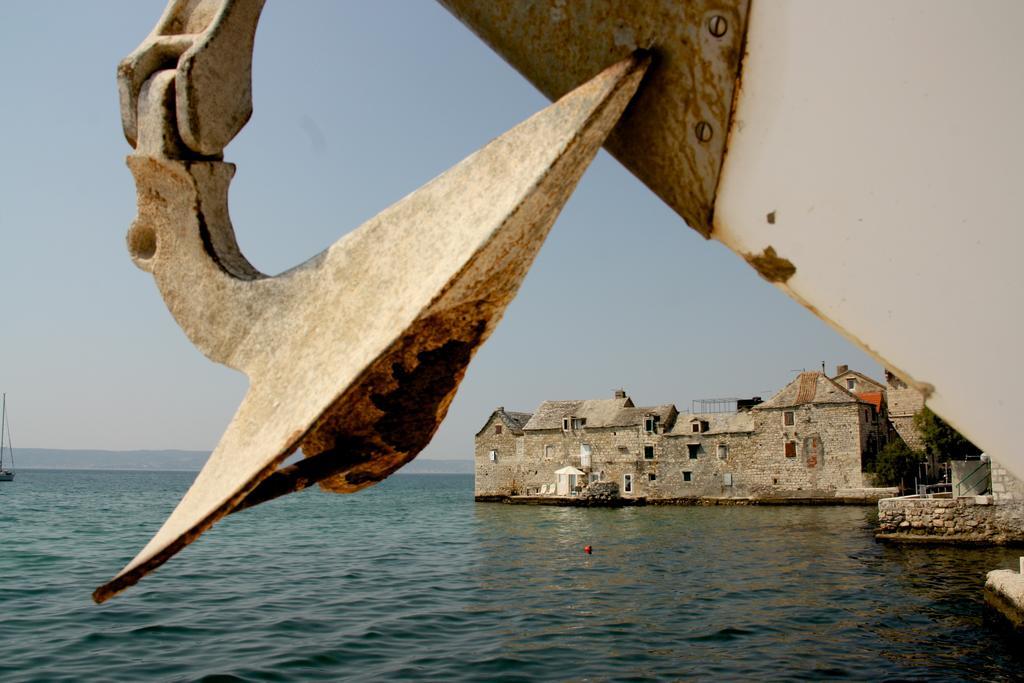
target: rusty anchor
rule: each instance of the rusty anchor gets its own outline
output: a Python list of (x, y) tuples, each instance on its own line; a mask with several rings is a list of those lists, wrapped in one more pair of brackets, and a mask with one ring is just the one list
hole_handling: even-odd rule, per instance
[[(118, 68), (124, 130), (135, 151), (127, 160), (137, 186), (138, 214), (126, 238), (133, 262), (153, 276), (167, 306), (190, 340), (210, 359), (246, 373), (251, 385), (229, 426), (193, 484), (153, 538), (122, 571), (92, 594), (101, 603), (157, 568), (226, 515), (317, 483), (331, 492), (354, 492), (380, 481), (414, 458), (429, 442), (446, 413), (473, 354), (495, 328), (575, 185), (630, 101), (649, 63), (640, 52), (610, 67), (367, 222), (312, 259), (275, 277), (260, 274), (244, 257), (236, 243), (228, 212), (228, 190), (235, 166), (221, 160), (224, 147), (251, 115), (251, 49), (263, 0), (172, 0), (151, 35)], [(301, 447), (305, 459), (282, 468), (283, 461)]]

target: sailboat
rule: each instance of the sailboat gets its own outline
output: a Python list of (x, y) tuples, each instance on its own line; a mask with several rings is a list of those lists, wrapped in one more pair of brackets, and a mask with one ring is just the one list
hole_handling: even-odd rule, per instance
[[(13, 448), (11, 442), (9, 426), (6, 413), (6, 394), (2, 394), (2, 407), (0, 407), (0, 482), (13, 481), (15, 475), (14, 468), (14, 461)], [(5, 468), (3, 463), (5, 444), (5, 436), (6, 438), (6, 447), (10, 462), (10, 468)]]

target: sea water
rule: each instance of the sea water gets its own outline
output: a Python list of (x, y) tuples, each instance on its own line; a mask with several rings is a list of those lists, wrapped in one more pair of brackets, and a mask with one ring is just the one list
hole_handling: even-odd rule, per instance
[(987, 610), (981, 595), (986, 571), (1014, 567), (1021, 550), (886, 546), (873, 541), (873, 510), (859, 507), (653, 507), (610, 510), (473, 503), (471, 476), (399, 475), (361, 493), (344, 496), (308, 490), (229, 517), (141, 583), (100, 607), (90, 601), (91, 590), (114, 575), (152, 535), (191, 482), (192, 473), (21, 470), (13, 483), (0, 484), (0, 680), (455, 680), (826, 679), (1014, 680), (1024, 671), (1024, 641)]

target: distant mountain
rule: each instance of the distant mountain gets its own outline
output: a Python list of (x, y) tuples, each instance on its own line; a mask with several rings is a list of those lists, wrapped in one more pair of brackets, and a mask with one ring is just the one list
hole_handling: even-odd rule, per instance
[[(172, 471), (198, 471), (209, 457), (209, 452), (176, 450), (139, 450), (127, 451), (20, 448), (15, 451), (16, 468), (33, 469), (94, 469)], [(406, 474), (473, 474), (473, 461), (466, 459), (429, 459), (419, 458), (404, 467), (400, 472)]]
[(16, 468), (33, 469), (98, 469), (133, 470), (198, 471), (209, 456), (209, 452), (176, 450), (142, 450), (126, 451), (19, 448), (15, 450)]
[(474, 474), (474, 462), (469, 459), (435, 459), (417, 458), (400, 470), (400, 474)]

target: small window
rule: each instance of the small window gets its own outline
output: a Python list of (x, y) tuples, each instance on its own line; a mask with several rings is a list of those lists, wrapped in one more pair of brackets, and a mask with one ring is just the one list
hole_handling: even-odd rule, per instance
[(569, 431), (570, 429), (570, 418), (567, 417), (562, 419), (562, 427), (563, 431)]
[(587, 444), (581, 444), (580, 447), (581, 467), (587, 468), (591, 468), (591, 461), (592, 449), (591, 445)]
[(646, 433), (655, 433), (657, 429), (658, 416), (646, 416), (644, 419), (644, 429)]
[(591, 472), (589, 475), (589, 483), (592, 483), (601, 481), (602, 473), (600, 472)]
[(644, 459), (649, 460), (654, 460), (654, 446), (650, 445), (644, 445)]
[(633, 474), (623, 474), (623, 489), (625, 493), (633, 493)]
[(722, 460), (726, 460), (728, 456), (728, 445), (724, 444), (719, 444), (717, 448), (718, 457)]
[(683, 474), (683, 481), (686, 482), (691, 482), (692, 480), (692, 472), (690, 471), (683, 471), (682, 476)]
[(848, 378), (846, 381), (848, 390), (851, 390), (855, 389), (856, 385), (856, 380), (853, 378)]
[(796, 441), (789, 440), (785, 442), (785, 457), (796, 457), (797, 453), (797, 446)]
[(495, 425), (494, 432), (497, 436), (498, 435), (502, 434), (502, 425), (498, 424), (499, 425)]
[(555, 455), (555, 446), (550, 444), (544, 445), (544, 452), (545, 458), (553, 458)]
[(709, 429), (709, 422), (707, 421), (703, 421), (703, 419), (700, 423), (700, 431), (703, 432), (707, 432)]
[(648, 482), (652, 482), (656, 481), (656, 473), (648, 473)]
[(572, 418), (571, 425), (573, 430), (578, 430), (583, 428), (586, 424), (586, 418)]
[(871, 421), (872, 423), (876, 423), (878, 422), (877, 415), (878, 414), (873, 411), (871, 411)]
[(732, 473), (724, 473), (723, 476), (723, 485), (729, 487), (733, 486), (733, 477)]
[(793, 411), (784, 411), (783, 414), (784, 422), (784, 426), (793, 426), (795, 423), (795, 416)]
[(498, 451), (493, 449), (489, 451), (489, 460), (492, 462), (496, 462), (497, 460), (498, 455)]
[(698, 459), (700, 448), (700, 444), (687, 444), (688, 454), (689, 459), (695, 460)]
[(691, 425), (691, 432), (694, 433), (699, 433), (700, 431), (700, 422), (698, 421), (694, 421)]

